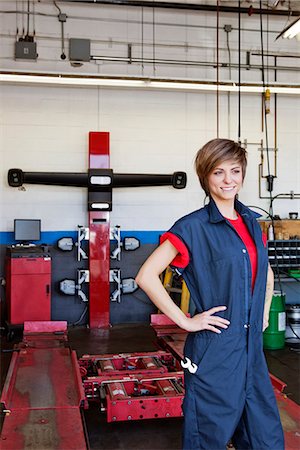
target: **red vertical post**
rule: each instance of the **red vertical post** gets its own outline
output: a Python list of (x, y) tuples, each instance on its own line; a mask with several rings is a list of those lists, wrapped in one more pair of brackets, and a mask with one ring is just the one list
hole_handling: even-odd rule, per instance
[[(89, 313), (89, 324), (91, 328), (103, 328), (109, 326), (110, 292), (109, 276), (110, 262), (110, 235), (109, 212), (91, 211), (89, 213)], [(109, 132), (89, 132), (89, 168), (109, 168), (110, 163), (109, 158)]]

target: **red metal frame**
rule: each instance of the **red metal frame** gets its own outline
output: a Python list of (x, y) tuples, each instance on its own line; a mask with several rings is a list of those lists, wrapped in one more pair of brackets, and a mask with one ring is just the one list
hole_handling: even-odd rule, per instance
[[(162, 336), (178, 334), (183, 334), (185, 339), (187, 332), (174, 323), (174, 322), (165, 315), (163, 314), (151, 314), (151, 326), (154, 328), (155, 332), (158, 337)], [(185, 315), (190, 318), (190, 316), (189, 312)]]
[(27, 448), (51, 448), (55, 450), (81, 450), (86, 449), (86, 443), (84, 429), (80, 409), (85, 403), (85, 396), (82, 384), (76, 353), (66, 346), (66, 322), (62, 322), (61, 327), (58, 322), (51, 323), (39, 322), (29, 324), (25, 324), (25, 331), (24, 340), (15, 347), (8, 373), (0, 401), (4, 406), (5, 417), (1, 434), (1, 442), (6, 450), (13, 450)]
[(269, 373), (271, 381), (273, 387), (278, 390), (278, 391), (282, 393), (287, 385), (282, 381), (273, 375)]
[(158, 375), (176, 371), (181, 369), (180, 365), (176, 359), (168, 352), (161, 350), (154, 352), (143, 352), (116, 354), (88, 355), (83, 355), (79, 360), (80, 371), (82, 376), (95, 379), (99, 382), (127, 377), (137, 375)]
[[(110, 233), (109, 212), (91, 211), (89, 214), (89, 271), (90, 278), (89, 283), (89, 324), (91, 328), (104, 328), (109, 326), (110, 296), (109, 270), (110, 268)], [(89, 168), (109, 168), (109, 132), (89, 132)]]
[[(182, 404), (184, 396), (183, 381), (183, 372), (175, 372), (171, 374), (160, 375), (159, 377), (147, 376), (142, 377), (137, 376), (135, 380), (130, 380), (126, 379), (107, 383), (101, 383), (105, 385), (106, 393), (106, 404), (107, 422), (113, 422), (133, 420), (140, 420), (158, 418), (180, 417), (183, 415), (182, 408)], [(138, 395), (143, 389), (148, 391), (149, 395)]]
[(300, 448), (300, 406), (290, 399), (283, 393), (279, 391), (275, 388), (274, 390), (277, 403), (280, 413), (281, 419), (283, 426), (284, 430), (285, 446), (285, 450), (294, 450)]
[[(184, 394), (183, 381), (183, 375), (178, 362), (169, 352), (160, 350), (156, 352), (122, 354), (84, 355), (79, 361), (86, 396), (89, 401), (100, 402), (103, 410), (105, 409), (107, 422), (161, 418), (182, 417), (182, 403)], [(106, 398), (103, 402), (103, 393)]]
[[(67, 330), (67, 321), (25, 321), (24, 324), (24, 331), (23, 336), (34, 336), (34, 333), (38, 333), (40, 338), (46, 333), (61, 333), (61, 335), (66, 336)], [(58, 339), (58, 334), (55, 335), (51, 335), (55, 338), (53, 339)]]

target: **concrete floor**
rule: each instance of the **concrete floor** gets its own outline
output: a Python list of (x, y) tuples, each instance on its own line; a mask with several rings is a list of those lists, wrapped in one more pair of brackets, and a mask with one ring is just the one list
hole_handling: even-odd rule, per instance
[[(135, 449), (142, 450), (146, 449), (151, 450), (174, 450), (181, 449), (181, 431), (182, 419), (148, 420), (133, 422), (122, 422), (107, 424), (104, 415), (97, 406), (92, 406), (87, 410), (83, 412), (90, 446), (90, 450), (131, 450)], [(150, 326), (146, 325), (117, 325), (107, 330), (91, 330), (84, 327), (70, 328), (68, 334), (71, 347), (76, 350), (78, 358), (84, 354), (92, 354), (152, 351), (156, 350), (156, 335)], [(267, 361), (270, 372), (287, 384), (286, 393), (290, 399), (300, 404), (299, 376), (300, 372), (300, 356), (299, 351), (290, 350), (287, 346), (286, 349), (266, 352)], [(1, 380), (3, 384), (10, 359), (12, 353), (2, 353), (2, 361)], [(13, 342), (7, 343), (4, 338), (1, 349), (12, 348)]]

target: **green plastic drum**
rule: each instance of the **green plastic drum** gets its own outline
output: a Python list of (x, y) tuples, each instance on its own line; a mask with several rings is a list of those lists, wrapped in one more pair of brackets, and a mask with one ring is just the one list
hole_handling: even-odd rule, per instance
[(285, 344), (286, 313), (285, 312), (285, 294), (275, 290), (272, 299), (269, 317), (269, 324), (268, 328), (264, 331), (263, 336), (263, 344), (265, 349), (271, 350), (275, 350), (284, 348)]

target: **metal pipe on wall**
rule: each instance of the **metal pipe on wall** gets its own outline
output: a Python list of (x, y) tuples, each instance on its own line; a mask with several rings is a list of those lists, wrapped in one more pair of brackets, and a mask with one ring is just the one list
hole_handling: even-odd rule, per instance
[[(275, 169), (275, 174), (277, 174), (277, 154), (278, 150), (277, 145), (277, 95), (275, 92), (274, 97), (274, 146), (275, 156), (275, 160), (274, 162), (275, 166), (274, 171)], [(274, 72), (274, 81), (277, 82), (277, 72), (276, 68), (277, 62), (277, 57), (275, 57), (274, 60), (275, 69)]]
[[(110, 5), (132, 7), (145, 7), (166, 9), (170, 9), (198, 11), (217, 12), (217, 5), (198, 4), (167, 2), (135, 0), (61, 0), (61, 3), (77, 3), (99, 5)], [(252, 8), (252, 14), (258, 14), (280, 16), (298, 16), (300, 12), (280, 9), (276, 9)], [(238, 13), (239, 8), (230, 6), (220, 6), (218, 10), (222, 13)], [(243, 8), (239, 9), (242, 14), (249, 14), (249, 8)]]
[[(99, 61), (116, 62), (122, 62), (130, 64), (139, 63), (149, 64), (153, 64), (154, 60), (151, 58), (135, 58), (121, 57), (99, 56), (95, 55), (91, 56), (91, 60)], [(175, 60), (159, 59), (155, 58), (155, 63), (158, 64), (190, 66), (211, 67), (216, 68), (217, 64), (216, 62), (196, 61), (182, 60)], [(300, 71), (300, 66), (269, 66), (269, 70)], [(261, 70), (262, 66), (259, 64), (250, 65), (241, 63), (240, 67), (247, 70), (253, 69), (254, 70)], [(220, 62), (218, 67), (225, 68), (229, 68), (229, 63)], [(239, 68), (239, 65), (236, 63), (231, 63), (231, 68)]]

